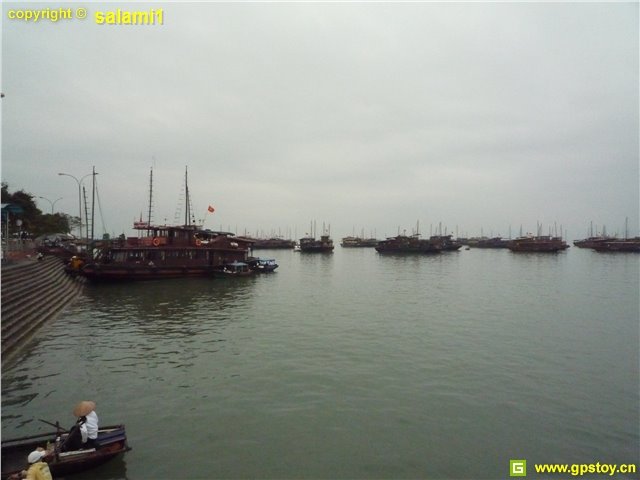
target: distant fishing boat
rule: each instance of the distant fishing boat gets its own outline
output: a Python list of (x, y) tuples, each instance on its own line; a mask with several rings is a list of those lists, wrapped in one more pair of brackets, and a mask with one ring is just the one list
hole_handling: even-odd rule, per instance
[(323, 225), (323, 233), (318, 241), (315, 237), (315, 222), (313, 222), (311, 226), (311, 233), (299, 240), (300, 251), (303, 253), (332, 253), (334, 249), (333, 241), (330, 236), (330, 230)]
[(440, 253), (443, 250), (440, 244), (433, 243), (429, 240), (424, 239), (420, 239), (420, 235), (416, 234), (409, 236), (402, 234), (394, 237), (390, 237), (384, 240), (378, 242), (378, 244), (375, 248), (377, 252), (382, 254), (391, 253), (409, 253), (432, 254)]
[(333, 252), (334, 248), (333, 240), (331, 239), (329, 235), (322, 235), (319, 240), (316, 240), (315, 237), (304, 237), (300, 239), (300, 251), (304, 253), (329, 253)]
[(434, 235), (429, 238), (429, 242), (437, 247), (443, 251), (457, 251), (462, 247), (462, 243), (452, 239), (452, 235)]
[(600, 243), (611, 241), (616, 239), (613, 237), (595, 236), (597, 237), (589, 237), (584, 239), (576, 240), (573, 243), (575, 247), (582, 248), (596, 248)]
[(547, 236), (542, 235), (536, 236), (531, 235), (529, 236), (520, 237), (510, 241), (507, 248), (508, 248), (513, 252), (544, 252), (553, 253), (567, 249), (569, 246), (561, 237)]
[(573, 243), (575, 247), (582, 248), (594, 248), (603, 242), (614, 240), (617, 238), (607, 235), (606, 230), (606, 226), (603, 226), (601, 234), (594, 235), (593, 221), (592, 223), (591, 221), (589, 231), (589, 236), (586, 238), (574, 241)]
[(475, 237), (467, 240), (467, 244), (471, 247), (476, 248), (495, 249), (502, 248), (508, 248), (509, 240), (502, 239), (501, 237), (495, 237), (491, 238), (485, 237)]
[(378, 240), (374, 238), (366, 238), (350, 236), (342, 237), (341, 243), (341, 247), (346, 248), (352, 248), (373, 247), (377, 246)]
[(252, 242), (252, 247), (254, 250), (259, 249), (293, 249), (295, 245), (295, 241), (293, 240), (274, 237), (266, 239), (262, 238), (244, 237), (240, 237)]
[(611, 239), (596, 243), (592, 248), (598, 252), (629, 252), (640, 253), (640, 237), (633, 237), (635, 238), (623, 239)]

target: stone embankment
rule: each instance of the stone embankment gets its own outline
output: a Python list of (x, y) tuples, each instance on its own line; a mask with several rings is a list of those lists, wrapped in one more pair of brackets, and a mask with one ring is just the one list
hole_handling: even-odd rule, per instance
[(19, 352), (20, 348), (32, 337), (35, 332), (53, 318), (66, 306), (78, 296), (84, 283), (65, 274), (62, 261), (55, 257), (49, 256), (40, 261), (33, 259), (27, 260), (11, 265), (2, 265), (1, 288), (1, 332), (2, 364)]

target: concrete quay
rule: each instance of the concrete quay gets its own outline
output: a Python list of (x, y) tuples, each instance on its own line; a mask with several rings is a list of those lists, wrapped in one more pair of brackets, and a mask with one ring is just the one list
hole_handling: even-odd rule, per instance
[(2, 365), (15, 356), (34, 334), (61, 311), (81, 293), (84, 284), (81, 279), (71, 277), (65, 273), (63, 261), (55, 256), (46, 256), (41, 262), (32, 257), (10, 264), (2, 264), (1, 275), (1, 333)]

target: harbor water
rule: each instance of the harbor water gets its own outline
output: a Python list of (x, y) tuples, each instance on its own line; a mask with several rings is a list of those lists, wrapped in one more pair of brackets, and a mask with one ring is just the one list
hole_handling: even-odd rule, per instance
[(39, 419), (73, 425), (72, 406), (82, 398), (96, 401), (101, 425), (125, 423), (131, 451), (99, 468), (73, 477), (77, 479), (228, 479), (509, 478), (509, 459), (526, 459), (528, 463), (640, 463), (639, 379), (640, 255), (606, 254), (575, 248), (556, 254), (515, 254), (505, 250), (470, 250), (423, 256), (383, 256), (370, 249), (336, 249), (334, 254), (303, 254), (287, 250), (257, 251), (262, 256), (275, 256), (280, 266), (276, 273), (248, 278), (197, 279), (87, 286), (82, 297), (42, 330), (2, 373), (2, 437), (9, 438), (52, 430)]

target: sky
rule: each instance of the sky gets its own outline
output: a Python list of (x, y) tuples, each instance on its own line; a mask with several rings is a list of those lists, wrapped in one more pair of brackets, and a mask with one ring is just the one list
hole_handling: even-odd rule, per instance
[[(383, 238), (400, 232), (430, 234), (439, 229), (461, 236), (489, 235), (516, 236), (522, 232), (563, 233), (570, 239), (586, 237), (591, 226), (624, 236), (626, 218), (630, 236), (639, 234), (639, 3), (473, 2), (205, 2), (148, 3), (2, 3), (1, 175), (11, 191), (22, 189), (34, 195), (41, 209), (78, 215), (78, 183), (63, 172), (79, 179), (95, 170), (99, 204), (96, 208), (96, 233), (133, 235), (132, 221), (148, 215), (150, 171), (153, 167), (153, 222), (183, 223), (185, 170), (194, 214), (207, 228), (262, 235), (304, 236), (315, 221), (318, 236), (325, 224), (335, 239), (355, 233)], [(99, 25), (96, 14), (118, 11), (162, 10), (162, 25)], [(87, 18), (30, 21), (16, 18), (28, 11), (47, 12), (85, 7)], [(83, 180), (90, 199), (90, 175)]]

